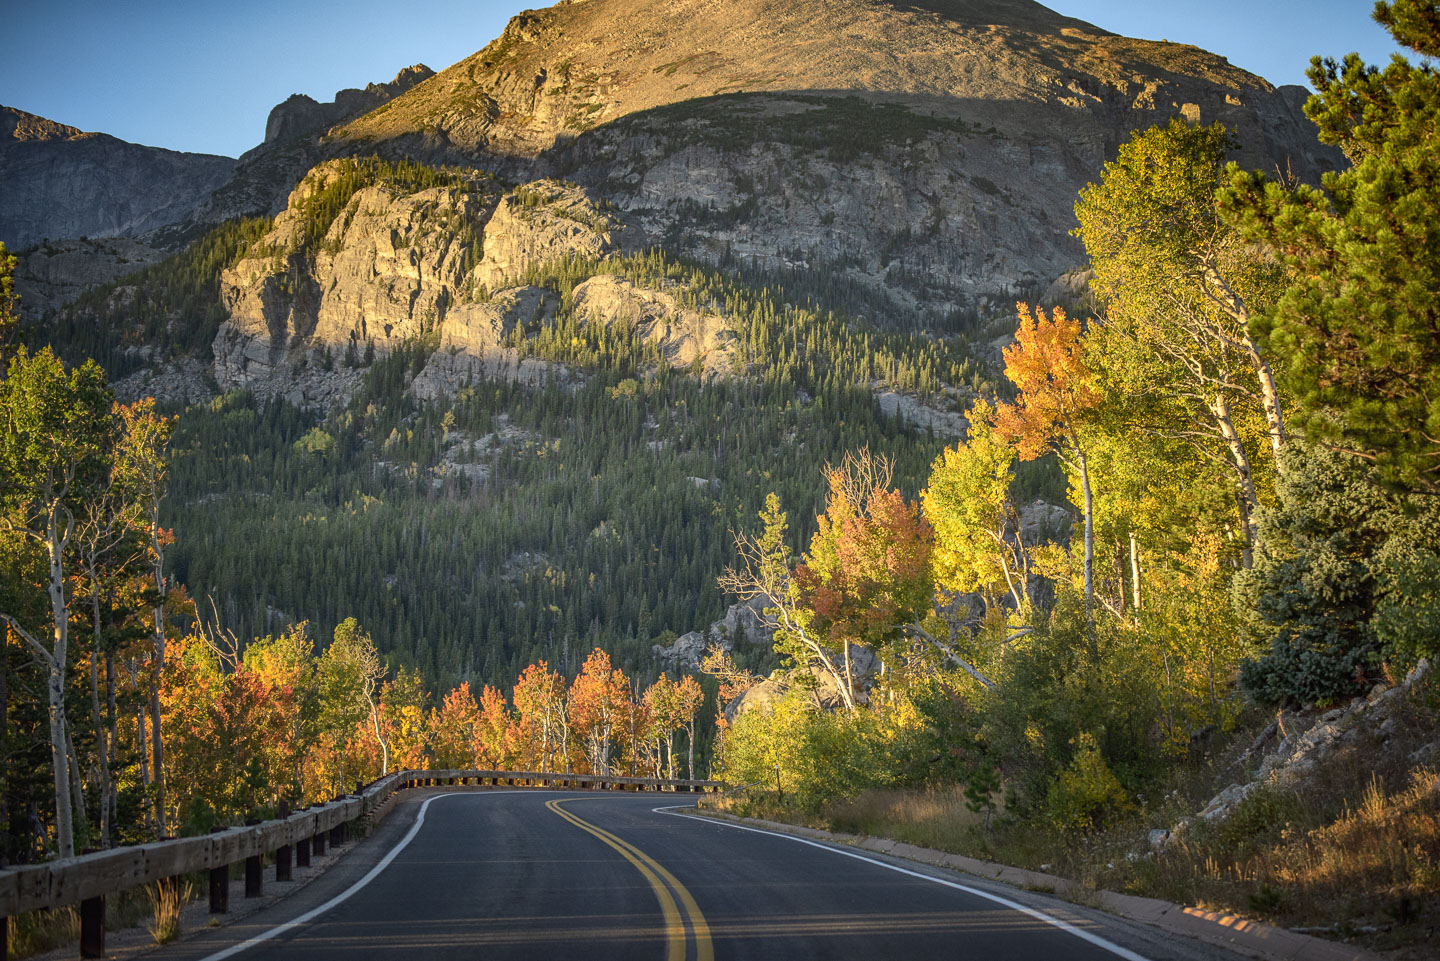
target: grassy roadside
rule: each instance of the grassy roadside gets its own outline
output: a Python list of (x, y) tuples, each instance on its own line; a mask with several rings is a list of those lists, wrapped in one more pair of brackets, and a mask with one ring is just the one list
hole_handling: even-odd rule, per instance
[(1151, 829), (1168, 828), (1201, 809), (1214, 794), (1251, 774), (1244, 751), (1263, 725), (1238, 731), (1209, 757), (1176, 764), (1160, 799), (1132, 798), (1133, 812), (1116, 816), (1105, 828), (1084, 833), (1062, 830), (1038, 812), (1001, 810), (988, 819), (970, 810), (962, 786), (944, 785), (920, 789), (866, 791), (854, 798), (806, 811), (759, 789), (707, 800), (703, 806), (736, 814), (894, 840), (1067, 877), (1089, 890), (1110, 890), (1234, 913), (1312, 934), (1358, 943), (1404, 960), (1440, 957), (1440, 776), (1434, 762), (1440, 709), (1440, 686), (1432, 678), (1405, 693), (1376, 728), (1364, 725), (1292, 781), (1265, 780), (1223, 820), (1196, 820), (1157, 847), (1151, 847)]

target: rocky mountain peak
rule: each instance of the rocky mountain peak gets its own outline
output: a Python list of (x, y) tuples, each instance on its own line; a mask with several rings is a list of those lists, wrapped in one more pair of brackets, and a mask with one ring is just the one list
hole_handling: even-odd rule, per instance
[(801, 92), (895, 98), (929, 111), (992, 117), (1012, 127), (1022, 120), (1008, 105), (1101, 117), (1109, 125), (1135, 114), (1173, 114), (1186, 107), (1204, 123), (1217, 118), (1251, 126), (1276, 93), (1270, 84), (1197, 47), (1122, 38), (1028, 0), (918, 0), (586, 0), (518, 14), (495, 41), (381, 111), (357, 119), (331, 137), (377, 143), (400, 138), (417, 147), (419, 131), (457, 150), (536, 155), (577, 134), (644, 110), (734, 93)]
[(86, 135), (83, 131), (12, 107), (0, 105), (0, 142), (6, 141), (23, 142), (65, 140), (77, 139)]
[(369, 83), (364, 89), (348, 88), (337, 91), (332, 102), (321, 103), (306, 94), (295, 93), (272, 109), (267, 119), (264, 144), (268, 145), (315, 133), (376, 108), (434, 75), (434, 71), (422, 63), (403, 68), (390, 83)]

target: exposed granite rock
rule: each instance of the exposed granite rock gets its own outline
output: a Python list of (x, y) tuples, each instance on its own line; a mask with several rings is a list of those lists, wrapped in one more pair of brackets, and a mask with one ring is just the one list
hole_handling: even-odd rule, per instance
[(692, 671), (697, 671), (706, 652), (709, 642), (705, 634), (693, 630), (681, 636), (670, 646), (652, 645), (652, 651), (659, 661), (669, 669), (678, 669)]
[[(774, 703), (798, 684), (811, 691), (817, 706), (823, 711), (837, 711), (844, 705), (840, 685), (818, 663), (786, 672), (777, 671), (768, 678), (751, 687), (725, 705), (724, 714), (728, 723), (746, 712), (773, 710)], [(868, 691), (874, 677), (879, 672), (880, 662), (872, 650), (858, 645), (850, 645), (852, 675), (855, 680), (856, 693), (855, 700), (860, 703), (868, 703)]]
[(214, 382), (206, 368), (197, 359), (185, 358), (172, 363), (165, 363), (135, 373), (114, 382), (112, 388), (118, 402), (127, 403), (151, 396), (163, 404), (189, 405), (209, 400), (216, 395)]
[[(1193, 818), (1185, 818), (1165, 835), (1165, 841), (1183, 835), (1188, 826), (1196, 821), (1218, 822), (1231, 815), (1235, 807), (1263, 785), (1293, 787), (1312, 775), (1318, 766), (1335, 757), (1337, 753), (1368, 739), (1382, 745), (1394, 730), (1396, 713), (1406, 698), (1432, 669), (1429, 661), (1423, 658), (1397, 686), (1379, 685), (1367, 696), (1354, 698), (1344, 706), (1325, 711), (1285, 711), (1261, 733), (1237, 763), (1250, 775), (1218, 792)], [(1440, 753), (1440, 737), (1432, 735), (1410, 760), (1417, 765)]]
[(567, 257), (583, 260), (596, 259), (618, 250), (620, 245), (613, 234), (621, 228), (619, 222), (601, 212), (587, 194), (577, 187), (543, 179), (524, 186), (502, 197), (487, 227), (483, 259), (476, 269), (476, 282), (492, 289), (512, 284), (520, 280), (528, 267), (548, 263)]
[(47, 239), (134, 237), (187, 216), (228, 178), (237, 161), (226, 157), (173, 151), (130, 143), (105, 134), (84, 132), (12, 108), (0, 106), (0, 241), (17, 251)]
[(713, 310), (700, 310), (684, 305), (678, 296), (682, 289), (658, 290), (639, 287), (627, 279), (611, 275), (599, 275), (575, 286), (572, 296), (577, 316), (603, 326), (632, 325), (643, 340), (658, 347), (662, 357), (673, 367), (697, 367), (711, 375), (728, 373), (734, 370), (733, 332), (726, 317)]
[(295, 94), (272, 109), (267, 119), (264, 142), (241, 155), (230, 177), (188, 215), (155, 231), (151, 240), (168, 246), (186, 242), (207, 228), (234, 217), (278, 214), (284, 207), (290, 193), (314, 166), (341, 155), (374, 152), (348, 144), (338, 148), (323, 144), (323, 136), (330, 127), (380, 107), (434, 75), (430, 69), (422, 64), (404, 68), (388, 83), (370, 83), (362, 90), (352, 88), (338, 91), (333, 102), (322, 103), (302, 94)]
[[(263, 144), (243, 156), (231, 179), (189, 216), (153, 235), (159, 244), (177, 243), (232, 215), (281, 212), (289, 191), (313, 166), (336, 156), (369, 153), (483, 167), (519, 182), (568, 177), (605, 202), (600, 219), (565, 221), (561, 207), (547, 214), (552, 234), (529, 233), (536, 244), (584, 249), (664, 247), (672, 253), (864, 289), (875, 304), (870, 322), (936, 328), (958, 310), (989, 318), (1010, 312), (1015, 297), (1044, 290), (1083, 259), (1071, 229), (1074, 198), (1133, 129), (1175, 117), (1227, 123), (1243, 146), (1235, 159), (1264, 170), (1286, 165), (1307, 180), (1344, 159), (1319, 143), (1302, 111), (1305, 90), (1279, 88), (1193, 46), (1126, 39), (1024, 0), (929, 0), (908, 5), (876, 0), (587, 0), (520, 14), (492, 45), (437, 75), (410, 67), (390, 83), (339, 92), (329, 105), (298, 95), (272, 110)], [(514, 284), (527, 251), (506, 249), (502, 229), (476, 282), (493, 289)], [(494, 213), (501, 220), (535, 212), (514, 197)], [(622, 239), (603, 224), (617, 218), (635, 235)]]
[(417, 399), (428, 401), (451, 395), (471, 381), (497, 380), (526, 384), (539, 384), (547, 381), (566, 382), (572, 379), (571, 373), (561, 365), (530, 357), (523, 357), (517, 348), (503, 344), (516, 330), (542, 325), (553, 319), (556, 306), (554, 295), (542, 288), (518, 287), (496, 291), (487, 302), (458, 304), (450, 309), (440, 327), (440, 348), (410, 384), (409, 393)]
[(1048, 541), (1055, 541), (1062, 544), (1067, 542), (1071, 525), (1071, 512), (1068, 508), (1038, 500), (1019, 508), (1018, 526), (1022, 544), (1032, 548)]
[(758, 597), (731, 605), (721, 619), (711, 623), (704, 631), (689, 632), (669, 646), (652, 645), (652, 652), (665, 666), (693, 671), (698, 670), (706, 650), (712, 645), (727, 653), (734, 650), (737, 642), (743, 642), (749, 645), (769, 647), (773, 640), (774, 626), (768, 622), (763, 613), (766, 603), (763, 598)]
[[(316, 367), (328, 373), (350, 371), (324, 390), (325, 405), (342, 402), (359, 382), (351, 367), (364, 354), (386, 355), (402, 344), (432, 332), (439, 334), (441, 349), (411, 387), (415, 396), (432, 398), (451, 391), (471, 377), (503, 377), (529, 382), (565, 375), (554, 365), (523, 358), (507, 340), (518, 328), (531, 333), (554, 314), (555, 303), (540, 287), (506, 287), (489, 296), (488, 289), (523, 275), (530, 266), (567, 258), (596, 258), (616, 248), (603, 227), (609, 222), (578, 188), (546, 183), (525, 186), (498, 199), (448, 186), (407, 193), (390, 184), (365, 187), (354, 194), (315, 251), (302, 250), (306, 200), (340, 175), (336, 164), (317, 167), (293, 192), (289, 203), (255, 251), (221, 276), (221, 297), (230, 315), (214, 341), (215, 377), (224, 388), (246, 387), (264, 396), (293, 395), (300, 378), (310, 385), (300, 390), (303, 404), (318, 405)], [(485, 254), (475, 266), (455, 226), (464, 223), (479, 235)]]
[(129, 238), (77, 239), (45, 242), (20, 255), (14, 278), (17, 292), (21, 295), (21, 315), (28, 320), (37, 320), (51, 311), (70, 304), (89, 288), (112, 282), (164, 258), (166, 252)]
[[(898, 416), (909, 426), (921, 432), (932, 432), (936, 438), (946, 440), (960, 440), (966, 436), (969, 424), (964, 413), (960, 411), (942, 409), (922, 402), (912, 395), (884, 389), (882, 383), (871, 385), (876, 390), (875, 399), (881, 411), (888, 417)], [(964, 397), (960, 406), (967, 406), (968, 397)]]

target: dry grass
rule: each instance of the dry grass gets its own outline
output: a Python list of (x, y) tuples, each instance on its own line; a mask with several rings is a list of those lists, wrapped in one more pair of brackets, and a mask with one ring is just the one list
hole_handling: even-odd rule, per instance
[(181, 934), (181, 915), (184, 907), (193, 898), (194, 887), (189, 881), (179, 883), (158, 883), (144, 888), (154, 916), (146, 925), (157, 944), (165, 944), (176, 939)]
[[(37, 910), (6, 919), (9, 941), (9, 958), (20, 959), (41, 955), (78, 942), (80, 935), (80, 919), (78, 907), (71, 906), (52, 910)], [(135, 888), (106, 898), (106, 928), (112, 931), (133, 928), (153, 913), (150, 889)], [(188, 899), (194, 890), (193, 885), (187, 882), (183, 885)]]
[(73, 906), (50, 911), (39, 911), (29, 912), (7, 919), (9, 957), (19, 959), (47, 952), (78, 941), (80, 933), (80, 921), (78, 909)]
[(1383, 945), (1399, 945), (1427, 937), (1426, 922), (1434, 920), (1440, 907), (1440, 777), (1433, 769), (1417, 769), (1403, 790), (1387, 794), (1377, 777), (1338, 817), (1326, 817), (1295, 792), (1265, 787), (1245, 802), (1227, 821), (1171, 843), (1160, 857), (1102, 872), (1104, 880), (1122, 889), (1261, 916), (1287, 925), (1331, 928), (1338, 934), (1369, 932)]
[(830, 829), (844, 832), (892, 838), (916, 845), (959, 853), (975, 853), (984, 843), (986, 815), (969, 810), (963, 790), (958, 786), (936, 786), (923, 789), (866, 791), (853, 800), (834, 805), (825, 811)]

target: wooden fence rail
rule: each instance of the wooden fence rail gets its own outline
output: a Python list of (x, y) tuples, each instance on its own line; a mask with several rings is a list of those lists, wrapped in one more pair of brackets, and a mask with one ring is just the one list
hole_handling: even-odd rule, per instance
[(311, 853), (324, 853), (326, 843), (341, 844), (349, 839), (349, 824), (362, 821), (374, 822), (387, 815), (399, 791), (432, 786), (469, 785), (622, 791), (715, 792), (724, 787), (720, 781), (676, 780), (539, 772), (516, 772), (447, 769), (396, 772), (359, 789), (357, 793), (268, 821), (215, 831), (207, 836), (180, 838), (124, 847), (0, 871), (0, 961), (8, 961), (8, 918), (28, 911), (81, 905), (80, 958), (104, 957), (104, 900), (107, 895), (201, 871), (210, 873), (210, 909), (213, 914), (227, 911), (230, 865), (246, 863), (246, 897), (261, 895), (263, 857), (274, 852), (277, 880), (289, 880), (292, 861), (303, 867), (309, 865)]

